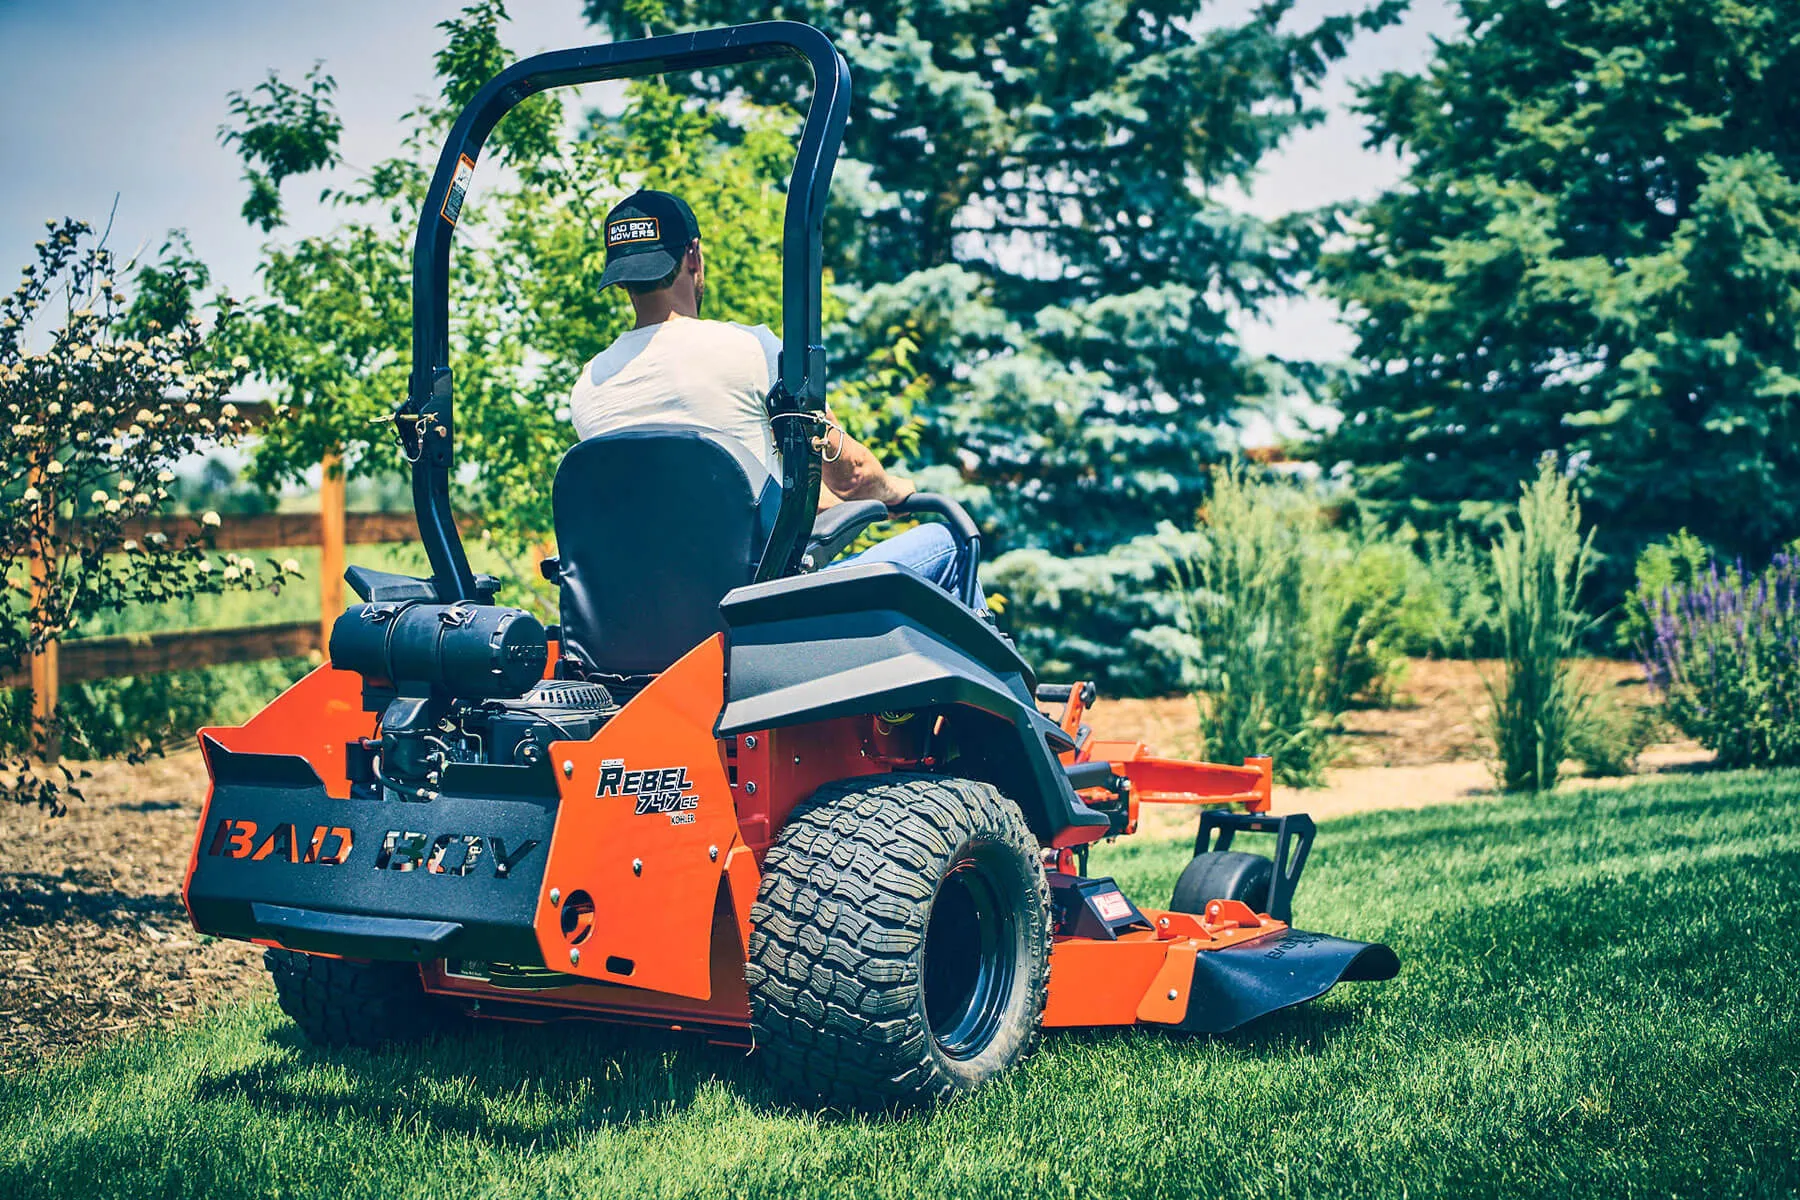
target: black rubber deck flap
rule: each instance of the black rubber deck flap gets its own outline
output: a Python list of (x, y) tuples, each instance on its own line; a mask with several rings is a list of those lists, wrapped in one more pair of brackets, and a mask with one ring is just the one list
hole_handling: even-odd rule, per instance
[(1258, 1017), (1317, 998), (1339, 982), (1380, 982), (1396, 977), (1400, 960), (1390, 947), (1289, 928), (1280, 937), (1198, 954), (1187, 1014), (1180, 1027), (1191, 1032), (1224, 1033)]
[(441, 957), (463, 930), (461, 923), (328, 912), (255, 902), (250, 906), (253, 920), (258, 930), (290, 949), (322, 951), (387, 959), (425, 959)]

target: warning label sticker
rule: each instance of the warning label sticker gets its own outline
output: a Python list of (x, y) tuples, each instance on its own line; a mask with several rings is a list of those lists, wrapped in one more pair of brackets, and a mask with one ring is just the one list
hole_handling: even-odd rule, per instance
[(1132, 915), (1132, 907), (1119, 891), (1096, 894), (1093, 898), (1094, 909), (1107, 921), (1116, 921), (1128, 918)]
[(441, 211), (443, 218), (454, 226), (458, 222), (464, 199), (475, 168), (475, 162), (466, 154), (459, 156), (459, 161)]

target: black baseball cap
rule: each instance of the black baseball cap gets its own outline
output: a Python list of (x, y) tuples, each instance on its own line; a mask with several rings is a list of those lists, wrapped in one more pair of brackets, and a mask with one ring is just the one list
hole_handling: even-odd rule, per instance
[(615, 206), (607, 216), (604, 228), (606, 251), (605, 266), (599, 286), (603, 289), (614, 284), (658, 281), (670, 275), (681, 262), (688, 246), (701, 235), (691, 208), (681, 198), (663, 191), (640, 190)]

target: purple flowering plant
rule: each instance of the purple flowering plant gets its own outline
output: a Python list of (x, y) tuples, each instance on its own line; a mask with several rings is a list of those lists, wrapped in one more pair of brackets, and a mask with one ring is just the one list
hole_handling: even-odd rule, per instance
[(1792, 547), (1758, 574), (1745, 573), (1741, 563), (1721, 568), (1715, 560), (1685, 584), (1676, 583), (1642, 599), (1649, 627), (1639, 644), (1640, 658), (1670, 720), (1716, 754), (1721, 765), (1734, 767), (1800, 765), (1800, 556)]

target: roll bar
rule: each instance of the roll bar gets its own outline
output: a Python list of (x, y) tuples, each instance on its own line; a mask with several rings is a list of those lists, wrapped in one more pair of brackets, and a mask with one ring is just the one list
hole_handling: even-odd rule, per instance
[(521, 60), (487, 82), (459, 114), (442, 152), (422, 210), (413, 263), (413, 364), (407, 398), (394, 415), (402, 450), (412, 465), (412, 498), (438, 596), (444, 602), (477, 600), (475, 582), (451, 509), (449, 485), (454, 458), (453, 388), (448, 335), (449, 256), (455, 225), (482, 146), (497, 123), (513, 107), (540, 91), (600, 81), (681, 72), (781, 57), (803, 57), (813, 69), (814, 89), (789, 183), (783, 235), (783, 350), (769, 407), (783, 461), (781, 504), (758, 570), (759, 581), (795, 571), (817, 502), (821, 462), (812, 442), (816, 423), (805, 416), (825, 408), (826, 363), (821, 331), (822, 225), (826, 201), (851, 101), (848, 64), (822, 32), (800, 22), (772, 21), (550, 52)]

